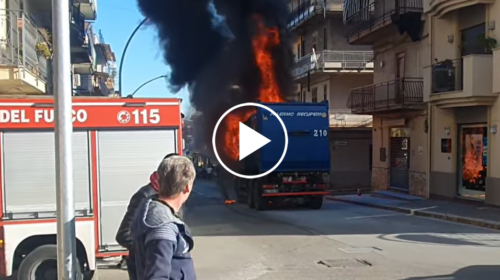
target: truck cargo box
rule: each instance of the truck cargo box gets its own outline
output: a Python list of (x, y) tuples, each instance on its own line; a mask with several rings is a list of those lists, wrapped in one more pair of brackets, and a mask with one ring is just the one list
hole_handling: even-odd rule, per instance
[[(276, 112), (281, 118), (286, 126), (288, 137), (288, 148), (285, 157), (279, 166), (274, 172), (330, 172), (329, 129), (329, 117), (328, 115), (329, 105), (326, 101), (321, 103), (262, 103)], [(271, 140), (271, 142), (258, 151), (254, 159), (258, 161), (259, 174), (272, 168), (282, 155), (285, 140), (282, 128), (277, 118), (268, 111), (261, 108), (258, 108), (256, 113), (251, 120), (251, 124), (255, 130)]]

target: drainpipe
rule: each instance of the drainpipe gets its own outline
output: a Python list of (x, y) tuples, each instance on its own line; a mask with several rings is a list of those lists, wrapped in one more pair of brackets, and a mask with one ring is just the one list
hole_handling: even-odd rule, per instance
[[(431, 180), (430, 179), (432, 167), (432, 154), (433, 150), (432, 139), (432, 114), (433, 110), (432, 106), (430, 102), (428, 102), (427, 107), (427, 123), (428, 127), (427, 132), (427, 148), (428, 150), (426, 159), (427, 163), (427, 177), (426, 175), (427, 187), (426, 198), (429, 199), (430, 197), (430, 184)], [(433, 32), (434, 24), (432, 15), (429, 15), (429, 25), (430, 29), (428, 39), (429, 37), (429, 65), (432, 65), (434, 51), (433, 50)], [(432, 84), (432, 66), (431, 67), (431, 86)], [(432, 85), (431, 88), (432, 90)]]

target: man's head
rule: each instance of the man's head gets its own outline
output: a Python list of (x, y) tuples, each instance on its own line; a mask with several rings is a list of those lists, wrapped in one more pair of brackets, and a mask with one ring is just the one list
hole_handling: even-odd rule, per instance
[(173, 156), (178, 156), (178, 154), (176, 153), (169, 153), (171, 154), (167, 154), (163, 159), (166, 159)]
[(161, 198), (178, 201), (180, 206), (187, 200), (191, 192), (195, 180), (196, 172), (193, 164), (187, 157), (176, 155), (171, 155), (164, 159), (159, 166), (157, 172), (159, 176), (159, 194)]

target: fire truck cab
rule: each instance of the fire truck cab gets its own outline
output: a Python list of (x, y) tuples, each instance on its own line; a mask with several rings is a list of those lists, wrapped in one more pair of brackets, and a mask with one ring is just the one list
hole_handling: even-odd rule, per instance
[[(90, 279), (96, 269), (96, 259), (126, 255), (126, 251), (115, 242), (115, 235), (130, 199), (137, 189), (149, 182), (149, 176), (157, 167), (164, 155), (175, 152), (182, 153), (183, 148), (180, 99), (138, 99), (79, 97), (73, 99), (73, 164), (77, 266), (81, 278)], [(37, 279), (38, 274), (55, 273), (56, 249), (56, 182), (54, 122), (54, 106), (52, 97), (14, 97), (0, 99), (0, 276), (17, 275), (18, 279), (26, 280)]]

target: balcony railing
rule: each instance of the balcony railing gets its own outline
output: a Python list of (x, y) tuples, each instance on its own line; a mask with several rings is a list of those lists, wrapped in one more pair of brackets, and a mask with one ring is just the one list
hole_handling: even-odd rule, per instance
[(348, 109), (329, 109), (330, 121), (330, 126), (333, 127), (372, 127), (373, 115), (365, 115), (353, 114), (352, 110)]
[(109, 88), (107, 86), (106, 81), (107, 79), (102, 78), (104, 77), (97, 77), (96, 75), (97, 83), (96, 90), (100, 95), (104, 96), (108, 96), (111, 92)]
[(346, 0), (344, 4), (344, 19), (346, 26), (348, 40), (360, 36), (360, 34), (386, 25), (392, 23), (396, 19), (393, 15), (399, 15), (409, 13), (423, 13), (423, 0), (376, 0), (372, 1), (364, 0)]
[(93, 27), (90, 23), (87, 27), (85, 41), (84, 40), (84, 45), (88, 47), (88, 50), (92, 65), (92, 69), (96, 69), (97, 65), (97, 53), (95, 47), (95, 35), (93, 31)]
[(401, 109), (408, 106), (421, 104), (423, 101), (423, 78), (406, 78), (406, 77), (382, 83), (352, 89), (347, 104), (348, 108), (352, 109), (353, 113), (357, 113), (381, 111), (396, 109)]
[(432, 65), (432, 94), (447, 92), (460, 91), (463, 89), (463, 59), (459, 59), (457, 60), (445, 60)]
[(301, 24), (315, 15), (318, 14), (324, 15), (325, 13), (334, 11), (341, 12), (343, 5), (343, 0), (307, 0), (302, 2), (296, 7), (291, 6), (290, 17), (288, 23), (288, 28), (293, 28)]
[(75, 37), (79, 38), (79, 41), (84, 41), (86, 36), (85, 27), (85, 19), (84, 15), (80, 12), (80, 10), (78, 6), (73, 6), (71, 9), (71, 24), (74, 30), (71, 32), (76, 32)]
[(315, 59), (313, 54), (309, 54), (299, 59), (296, 63), (292, 74), (296, 78), (306, 75), (308, 71), (315, 70), (323, 70), (327, 69), (338, 70), (373, 70), (373, 51), (342, 51), (324, 50), (324, 51), (317, 53)]
[(47, 61), (45, 57), (37, 51), (37, 44), (45, 42), (38, 28), (23, 12), (15, 10), (0, 10), (0, 27), (2, 31), (0, 35), (0, 65), (9, 66), (22, 67), (44, 81), (47, 81)]

